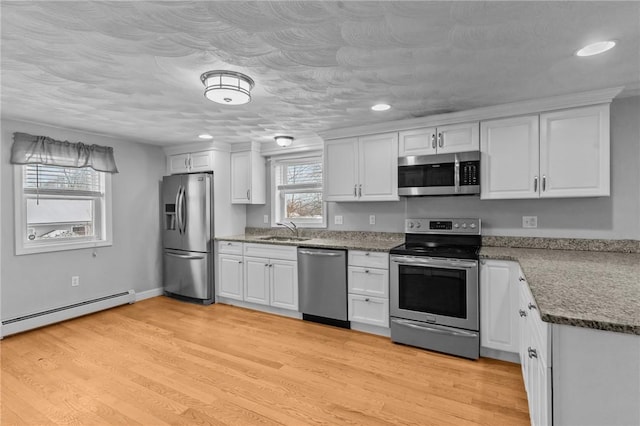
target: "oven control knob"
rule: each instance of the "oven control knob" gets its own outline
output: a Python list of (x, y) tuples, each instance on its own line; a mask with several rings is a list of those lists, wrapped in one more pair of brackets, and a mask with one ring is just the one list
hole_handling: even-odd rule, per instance
[(458, 229), (456, 228), (459, 228), (459, 224), (458, 223), (454, 223), (453, 227), (454, 225), (454, 228)]
[(465, 223), (463, 223), (462, 226), (463, 229), (466, 229), (467, 228), (467, 224)]
[(419, 222), (416, 223), (416, 228), (420, 228), (421, 227), (421, 223)]
[(475, 223), (471, 223), (473, 224), (470, 224), (470, 228), (473, 229), (477, 228), (476, 227)]
[(413, 222), (409, 222), (409, 228), (414, 228), (414, 223)]

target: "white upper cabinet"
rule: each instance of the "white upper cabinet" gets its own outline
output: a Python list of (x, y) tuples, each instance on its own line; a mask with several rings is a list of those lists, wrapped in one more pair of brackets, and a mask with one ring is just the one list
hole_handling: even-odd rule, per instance
[(588, 107), (576, 108), (528, 116), (486, 121), (481, 122), (481, 199), (585, 197), (610, 195), (609, 103)]
[(537, 115), (486, 121), (482, 122), (480, 127), (481, 135), (481, 199), (533, 198), (537, 196), (539, 183), (536, 183), (536, 177), (539, 173), (539, 121)]
[(325, 143), (324, 162), (324, 193), (326, 201), (398, 201), (397, 185), (398, 133), (388, 133), (360, 137), (331, 140)]
[(542, 114), (540, 116), (540, 157), (541, 197), (575, 197), (610, 196), (610, 157), (609, 122), (609, 104), (590, 107), (573, 109)]
[(432, 127), (402, 131), (399, 134), (399, 156), (426, 155), (440, 153), (452, 153), (470, 151), (477, 151), (479, 148), (479, 122), (475, 122), (463, 123), (436, 127)]
[(167, 172), (171, 174), (190, 173), (212, 171), (213, 169), (213, 159), (211, 151), (201, 151), (203, 152), (186, 153), (167, 156)]
[(234, 204), (264, 204), (266, 200), (266, 177), (265, 160), (258, 152), (254, 151), (231, 152), (231, 202)]

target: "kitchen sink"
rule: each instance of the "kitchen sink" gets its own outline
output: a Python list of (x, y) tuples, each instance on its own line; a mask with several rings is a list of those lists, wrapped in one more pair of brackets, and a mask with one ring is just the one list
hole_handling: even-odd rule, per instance
[(292, 237), (283, 236), (266, 236), (268, 237), (263, 237), (259, 238), (262, 240), (269, 241), (279, 241), (283, 242), (296, 241), (305, 241), (311, 239), (309, 238), (297, 237), (291, 236)]

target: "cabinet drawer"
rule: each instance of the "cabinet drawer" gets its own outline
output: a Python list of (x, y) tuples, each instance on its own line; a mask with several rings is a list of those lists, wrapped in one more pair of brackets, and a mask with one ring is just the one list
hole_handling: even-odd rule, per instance
[(239, 255), (243, 255), (243, 243), (239, 242), (227, 241), (218, 241), (218, 251), (219, 253)]
[(348, 317), (350, 321), (369, 324), (384, 327), (389, 327), (389, 304), (388, 299), (351, 294), (348, 294), (348, 300), (349, 304), (348, 311)]
[(388, 270), (373, 268), (367, 268), (355, 266), (349, 266), (348, 271), (348, 292), (367, 296), (371, 296), (383, 298), (388, 298), (388, 293), (389, 281)]
[(388, 253), (384, 252), (356, 251), (350, 250), (348, 253), (348, 266), (356, 266), (374, 268), (387, 269), (388, 271), (389, 265), (389, 257)]
[(293, 260), (297, 260), (297, 247), (295, 246), (272, 245), (268, 244), (264, 244), (244, 243), (244, 256), (252, 256), (272, 259)]

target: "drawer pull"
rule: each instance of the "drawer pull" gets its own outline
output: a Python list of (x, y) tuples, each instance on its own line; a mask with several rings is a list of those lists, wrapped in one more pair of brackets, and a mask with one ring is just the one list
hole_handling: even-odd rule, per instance
[(530, 302), (529, 302), (528, 306), (529, 310), (533, 309), (537, 309), (536, 305), (535, 305)]
[(519, 310), (519, 313), (520, 317), (526, 317), (527, 315), (526, 311), (522, 310)]
[(530, 347), (528, 347), (528, 354), (529, 358), (538, 358), (537, 354), (537, 350)]

